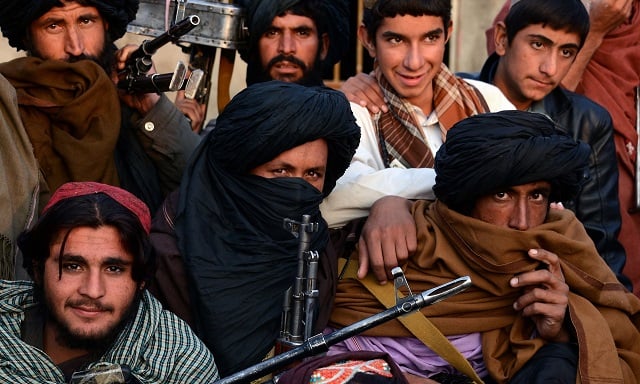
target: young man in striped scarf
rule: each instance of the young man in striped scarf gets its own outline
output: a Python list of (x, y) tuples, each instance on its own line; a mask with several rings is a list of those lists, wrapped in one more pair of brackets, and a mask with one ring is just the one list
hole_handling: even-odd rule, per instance
[[(373, 203), (385, 196), (394, 195), (409, 199), (433, 199), (432, 187), (436, 176), (433, 167), (434, 155), (444, 140), (448, 129), (459, 120), (480, 113), (514, 108), (496, 87), (479, 82), (463, 80), (453, 75), (443, 62), (445, 46), (452, 32), (451, 0), (378, 0), (366, 2), (363, 22), (358, 31), (358, 37), (375, 61), (374, 77), (382, 90), (386, 103), (386, 110), (371, 115), (365, 107), (352, 103), (352, 110), (361, 129), (361, 142), (349, 168), (321, 207), (324, 216), (332, 228), (341, 227), (352, 220), (368, 216), (360, 243), (361, 254), (364, 260), (368, 252), (380, 281), (385, 279), (383, 258), (388, 250), (402, 258), (415, 249), (415, 232), (412, 228), (394, 227), (394, 212), (407, 209), (402, 205), (394, 206), (392, 200), (376, 206), (384, 209), (369, 212)], [(366, 273), (367, 264), (361, 260), (362, 276)]]

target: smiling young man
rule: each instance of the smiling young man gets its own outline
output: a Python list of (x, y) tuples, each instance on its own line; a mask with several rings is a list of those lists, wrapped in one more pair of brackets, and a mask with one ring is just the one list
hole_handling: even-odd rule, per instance
[(566, 208), (573, 210), (593, 240), (601, 256), (626, 286), (631, 290), (631, 283), (623, 274), (626, 258), (625, 251), (617, 239), (621, 225), (618, 194), (618, 169), (613, 138), (614, 131), (610, 115), (604, 108), (585, 97), (563, 89), (560, 84), (572, 65), (585, 41), (589, 28), (589, 15), (580, 0), (519, 0), (514, 2), (505, 20), (496, 24), (494, 32), (495, 52), (488, 58), (477, 78), (496, 85), (518, 109), (539, 112), (551, 117), (564, 132), (589, 144), (593, 153), (589, 161), (590, 176), (577, 196), (572, 200), (563, 202)]
[[(581, 383), (601, 381), (605, 377), (607, 382), (637, 382), (640, 377), (640, 332), (637, 318), (640, 314), (640, 300), (624, 288), (599, 255), (583, 227), (570, 210), (550, 209), (550, 202), (571, 199), (584, 181), (590, 149), (585, 143), (577, 142), (556, 127), (553, 121), (541, 114), (522, 111), (504, 111), (476, 115), (460, 121), (449, 131), (447, 140), (436, 154), (436, 201), (417, 201), (410, 205), (419, 245), (417, 251), (400, 264), (412, 290), (420, 292), (464, 275), (471, 277), (474, 287), (421, 311), (453, 344), (486, 383)], [(451, 363), (434, 352), (399, 322), (392, 321), (331, 347), (329, 354), (358, 350), (387, 351), (406, 374), (419, 383), (430, 377), (438, 382), (471, 382), (452, 367)], [(340, 280), (330, 321), (331, 328), (342, 328), (384, 309), (358, 278)], [(393, 295), (391, 284), (387, 294)]]
[[(393, 223), (394, 212), (402, 207), (392, 207), (380, 215), (369, 210), (378, 199), (391, 195), (412, 199), (433, 198), (432, 188), (435, 177), (433, 162), (436, 151), (445, 139), (447, 130), (461, 119), (479, 113), (514, 108), (495, 86), (477, 81), (466, 81), (453, 75), (443, 62), (446, 44), (452, 32), (451, 0), (379, 0), (367, 2), (362, 25), (358, 29), (358, 37), (376, 63), (374, 77), (384, 96), (388, 112), (371, 115), (367, 109), (351, 102), (352, 111), (362, 132), (361, 143), (346, 174), (339, 180), (333, 193), (322, 203), (321, 210), (332, 228), (343, 227), (347, 222), (369, 215), (363, 231), (365, 239), (370, 228), (385, 227)], [(406, 256), (416, 245), (409, 232), (400, 229), (397, 236), (379, 236), (366, 242), (359, 242), (363, 257), (369, 252), (381, 280), (385, 277), (383, 261), (386, 250)]]
[(218, 378), (217, 369), (211, 354), (185, 323), (165, 310), (146, 290), (155, 268), (155, 257), (151, 254), (148, 236), (151, 221), (148, 209), (142, 201), (120, 188), (93, 182), (65, 183), (54, 194), (34, 227), (20, 236), (19, 245), (24, 255), (25, 267), (34, 281), (0, 281), (2, 302), (0, 316), (3, 320), (0, 330), (1, 358), (0, 376), (15, 383), (66, 383), (73, 379), (99, 377), (103, 367), (110, 366), (119, 375), (136, 383), (165, 383), (172, 382), (191, 383), (210, 382)]

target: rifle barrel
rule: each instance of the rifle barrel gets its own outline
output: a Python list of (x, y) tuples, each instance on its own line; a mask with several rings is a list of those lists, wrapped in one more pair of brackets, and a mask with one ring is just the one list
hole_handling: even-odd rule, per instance
[(469, 276), (464, 276), (441, 285), (424, 292), (407, 297), (400, 303), (383, 311), (326, 335), (318, 334), (305, 341), (302, 345), (229, 376), (216, 381), (215, 384), (224, 384), (247, 383), (303, 358), (327, 351), (329, 347), (337, 343), (383, 323), (445, 299), (463, 291), (471, 286), (471, 280)]

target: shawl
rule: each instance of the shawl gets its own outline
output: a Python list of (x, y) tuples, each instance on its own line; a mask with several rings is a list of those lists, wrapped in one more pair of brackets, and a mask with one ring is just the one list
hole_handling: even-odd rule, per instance
[(34, 152), (49, 189), (54, 190), (64, 183), (70, 181), (94, 181), (117, 186), (119, 183), (114, 158), (114, 152), (120, 128), (120, 105), (116, 90), (112, 82), (101, 67), (92, 61), (84, 61), (73, 63), (27, 57), (17, 59), (0, 65), (0, 71), (12, 84), (16, 89), (21, 118), (33, 147)]
[(38, 166), (30, 143), (20, 118), (15, 90), (5, 78), (0, 75), (0, 127), (4, 127), (0, 132), (0, 179), (6, 181), (0, 184), (0, 213), (0, 236), (2, 240), (0, 244), (0, 279), (13, 279), (18, 249), (16, 243), (17, 238), (20, 233), (29, 227), (36, 214), (38, 190)]
[[(211, 354), (191, 331), (187, 325), (170, 312), (162, 310), (161, 304), (145, 291), (135, 318), (120, 334), (110, 349), (97, 361), (91, 364), (89, 368), (101, 362), (106, 362), (129, 365), (132, 373), (141, 383), (152, 384), (199, 382), (211, 382), (217, 379), (217, 370)], [(0, 376), (6, 378), (10, 377), (12, 382), (18, 384), (65, 383), (62, 373), (43, 351), (26, 343), (21, 340), (21, 324), (24, 319), (24, 310), (38, 305), (33, 295), (34, 283), (23, 281), (0, 281)]]
[(640, 295), (640, 236), (640, 215), (635, 207), (636, 174), (636, 158), (639, 144), (636, 129), (635, 87), (640, 85), (640, 5), (640, 1), (634, 0), (632, 14), (629, 20), (607, 34), (592, 57), (583, 74), (582, 79), (576, 90), (603, 106), (611, 114), (614, 130), (614, 139), (618, 161), (619, 173), (619, 194), (622, 223), (619, 238), (627, 253), (627, 261), (623, 273), (631, 278), (636, 294)]
[[(389, 164), (395, 158), (408, 168), (434, 167), (434, 157), (429, 148), (423, 133), (414, 115), (413, 108), (408, 102), (399, 97), (382, 74), (380, 70), (376, 69), (376, 77), (388, 102), (389, 112), (381, 115), (379, 122), (380, 147), (383, 159)], [(484, 112), (489, 112), (489, 108), (480, 92), (467, 82), (455, 76), (445, 65), (441, 63), (441, 67), (433, 82), (433, 102), (444, 142), (447, 131), (457, 122), (469, 116)]]
[[(579, 383), (608, 383), (637, 382), (640, 378), (640, 300), (622, 286), (598, 254), (581, 224), (569, 210), (558, 211), (552, 210), (544, 224), (526, 231), (503, 228), (457, 213), (441, 202), (417, 201), (412, 208), (418, 232), (418, 250), (405, 267), (405, 273), (412, 290), (420, 292), (464, 275), (469, 275), (474, 283), (471, 288), (446, 300), (421, 310), (445, 335), (454, 335), (481, 332), (485, 363), (492, 377), (502, 384), (515, 374), (544, 343), (540, 338), (530, 338), (534, 331), (533, 323), (513, 310), (512, 304), (521, 293), (519, 289), (511, 288), (508, 282), (514, 275), (535, 269), (538, 262), (527, 257), (526, 250), (533, 248), (542, 248), (555, 253), (560, 257), (563, 274), (570, 288), (568, 316), (576, 331), (580, 352)], [(385, 309), (356, 280), (340, 281), (331, 320), (333, 326), (343, 327)], [(373, 336), (407, 337), (411, 335), (396, 319), (364, 333)]]
[[(321, 87), (305, 87), (297, 84), (272, 81), (252, 85), (234, 97), (217, 120), (216, 128), (205, 138), (192, 157), (181, 184), (175, 221), (178, 244), (190, 281), (191, 300), (198, 334), (216, 356), (216, 362), (224, 376), (260, 361), (273, 346), (279, 330), (284, 293), (296, 276), (299, 240), (282, 225), (285, 217), (300, 222), (304, 213), (318, 224), (318, 231), (311, 234), (310, 250), (323, 251), (328, 241), (327, 224), (320, 215), (319, 204), (348, 166), (359, 141), (359, 131), (347, 100), (340, 92)], [(329, 155), (324, 190), (324, 194), (300, 178), (265, 178), (249, 174), (252, 169), (271, 160), (284, 151), (321, 137), (327, 142)]]

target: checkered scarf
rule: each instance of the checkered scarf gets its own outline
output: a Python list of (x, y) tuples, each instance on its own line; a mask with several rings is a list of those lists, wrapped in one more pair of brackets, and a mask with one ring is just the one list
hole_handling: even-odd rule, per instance
[[(376, 69), (375, 74), (386, 98), (388, 100), (389, 112), (381, 115), (378, 122), (379, 145), (382, 156), (388, 167), (393, 159), (400, 161), (407, 168), (432, 168), (434, 164), (434, 157), (428, 146), (427, 141), (415, 115), (411, 104), (397, 95), (380, 70)], [(433, 88), (435, 110), (444, 142), (447, 130), (457, 122), (469, 116), (490, 111), (481, 93), (474, 87), (465, 81), (455, 76), (443, 63), (435, 78)]]

